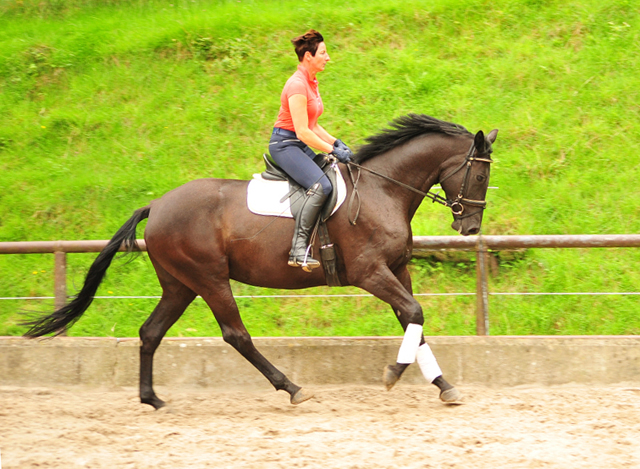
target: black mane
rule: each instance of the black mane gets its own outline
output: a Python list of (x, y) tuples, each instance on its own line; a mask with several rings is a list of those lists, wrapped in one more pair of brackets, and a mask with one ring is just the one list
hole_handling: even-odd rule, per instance
[(440, 120), (426, 115), (410, 114), (409, 115), (398, 118), (389, 124), (391, 128), (386, 129), (378, 134), (364, 139), (367, 143), (360, 148), (355, 155), (353, 160), (357, 163), (361, 163), (366, 160), (386, 152), (420, 135), (427, 133), (442, 133), (448, 135), (473, 135), (462, 126)]

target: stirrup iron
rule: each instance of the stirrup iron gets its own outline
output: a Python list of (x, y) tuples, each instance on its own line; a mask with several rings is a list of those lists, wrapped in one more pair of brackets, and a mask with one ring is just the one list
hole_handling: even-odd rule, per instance
[(308, 265), (307, 261), (310, 256), (310, 252), (312, 247), (311, 243), (307, 248), (305, 252), (305, 256), (304, 257), (303, 262), (301, 265), (303, 271), (311, 273), (314, 268), (320, 267), (319, 266), (319, 265), (312, 267)]

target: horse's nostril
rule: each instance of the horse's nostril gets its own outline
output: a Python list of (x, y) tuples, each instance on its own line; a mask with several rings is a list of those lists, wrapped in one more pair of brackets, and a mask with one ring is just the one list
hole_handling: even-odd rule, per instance
[(470, 228), (468, 232), (469, 235), (475, 235), (479, 233), (479, 229), (477, 228)]

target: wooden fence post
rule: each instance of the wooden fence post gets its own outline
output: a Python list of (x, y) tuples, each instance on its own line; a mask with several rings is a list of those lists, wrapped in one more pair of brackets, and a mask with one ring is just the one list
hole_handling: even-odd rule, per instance
[(476, 248), (476, 334), (482, 336), (489, 335), (489, 320), (488, 316), (489, 312), (488, 295), (488, 276), (487, 272), (488, 256), (488, 251), (482, 235), (478, 235), (478, 240)]
[(54, 277), (55, 305), (56, 311), (66, 305), (67, 299), (66, 273), (67, 267), (67, 252), (57, 251), (54, 253), (55, 257)]

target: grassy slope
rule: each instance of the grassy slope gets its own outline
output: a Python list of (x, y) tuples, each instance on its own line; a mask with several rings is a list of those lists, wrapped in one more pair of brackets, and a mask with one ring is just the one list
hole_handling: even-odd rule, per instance
[[(415, 1), (319, 2), (94, 1), (90, 0), (2, 1), (0, 5), (0, 188), (0, 240), (108, 239), (135, 209), (186, 181), (201, 177), (249, 178), (257, 171), (278, 106), (281, 86), (296, 65), (288, 40), (309, 26), (324, 31), (333, 61), (320, 78), (326, 109), (322, 125), (355, 147), (393, 118), (409, 112), (425, 113), (464, 125), (470, 130), (500, 128), (491, 183), (501, 188), (491, 192), (483, 229), (486, 234), (632, 233), (640, 231), (638, 143), (640, 139), (639, 9), (630, 1)], [(538, 250), (516, 260), (502, 261), (491, 291), (638, 291), (637, 250)], [(638, 297), (491, 297), (491, 333), (525, 334), (576, 333), (639, 333)], [(240, 300), (243, 317), (253, 335), (386, 335), (400, 332), (387, 307), (374, 299)], [(78, 335), (132, 335), (152, 309), (155, 300), (98, 300), (71, 333)], [(51, 295), (52, 256), (0, 256), (0, 296)], [(474, 334), (474, 297), (422, 299), (429, 334)], [(474, 291), (472, 263), (414, 263), (415, 291)], [(114, 265), (100, 295), (156, 295), (160, 293), (150, 263), (141, 258), (128, 265)], [(218, 335), (218, 329), (200, 300), (169, 333), (175, 335)], [(442, 208), (424, 204), (413, 223), (415, 235), (451, 234), (449, 216)], [(0, 334), (19, 334), (23, 329), (16, 325), (22, 302), (0, 301)], [(74, 255), (70, 257), (70, 291), (78, 287), (93, 256)], [(237, 294), (278, 293), (235, 285)], [(351, 289), (317, 289), (323, 293), (360, 293)], [(42, 302), (26, 307), (41, 311)]]

